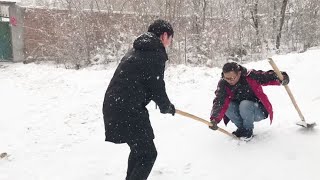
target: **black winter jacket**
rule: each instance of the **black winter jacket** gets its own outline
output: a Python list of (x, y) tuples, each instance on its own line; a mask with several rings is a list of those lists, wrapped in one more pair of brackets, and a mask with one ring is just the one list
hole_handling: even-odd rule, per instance
[(164, 78), (165, 63), (168, 58), (166, 51), (160, 40), (155, 34), (149, 32), (144, 34), (143, 34), (134, 41), (132, 49), (123, 57), (112, 78), (105, 94), (103, 105), (103, 109), (106, 141), (110, 141), (116, 143), (124, 143), (130, 141), (141, 139), (154, 139), (154, 134), (150, 123), (149, 116), (146, 106), (152, 99), (159, 107), (162, 110), (168, 109), (171, 103), (166, 93)]

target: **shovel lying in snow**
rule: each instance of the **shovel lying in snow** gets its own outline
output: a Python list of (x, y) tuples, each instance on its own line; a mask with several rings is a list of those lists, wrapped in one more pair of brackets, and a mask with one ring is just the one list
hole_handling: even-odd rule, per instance
[[(176, 109), (176, 113), (186, 117), (188, 117), (195, 120), (199, 121), (209, 126), (212, 126), (212, 123), (201, 118), (196, 116), (180, 110)], [(225, 130), (219, 127), (218, 128), (217, 130), (233, 138), (238, 139), (237, 137)]]
[[(296, 124), (303, 127), (308, 128), (312, 128), (317, 124), (315, 123), (308, 123), (306, 122), (304, 117), (296, 102), (294, 97), (288, 85), (284, 85), (285, 88), (292, 102), (300, 117), (301, 121), (297, 122)], [(268, 58), (270, 64), (273, 68), (277, 75), (281, 81), (283, 80), (283, 76), (275, 63), (272, 58)]]

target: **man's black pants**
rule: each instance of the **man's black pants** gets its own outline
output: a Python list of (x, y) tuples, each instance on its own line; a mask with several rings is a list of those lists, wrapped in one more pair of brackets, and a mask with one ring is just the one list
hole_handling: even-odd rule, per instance
[(152, 138), (148, 140), (138, 140), (131, 142), (126, 143), (129, 145), (131, 151), (129, 156), (128, 161), (127, 175), (126, 180), (146, 180), (148, 177), (151, 171), (157, 156), (157, 152)]

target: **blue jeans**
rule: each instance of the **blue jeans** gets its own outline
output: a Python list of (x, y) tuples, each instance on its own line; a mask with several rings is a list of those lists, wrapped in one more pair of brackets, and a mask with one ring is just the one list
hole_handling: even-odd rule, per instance
[(254, 127), (253, 122), (257, 122), (267, 118), (266, 117), (262, 110), (259, 108), (259, 104), (256, 102), (245, 100), (244, 100), (239, 103), (233, 102), (231, 102), (227, 110), (226, 115), (238, 128), (253, 129)]

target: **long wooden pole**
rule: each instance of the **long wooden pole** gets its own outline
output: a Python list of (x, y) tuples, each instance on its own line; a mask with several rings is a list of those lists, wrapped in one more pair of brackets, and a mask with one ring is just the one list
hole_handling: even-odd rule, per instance
[[(176, 113), (186, 117), (188, 117), (192, 119), (196, 120), (205, 124), (209, 126), (212, 126), (212, 123), (208, 121), (196, 116), (186, 112), (176, 109)], [(218, 128), (217, 130), (233, 138), (238, 139), (239, 139), (239, 138), (233, 135), (229, 132), (219, 127)]]
[[(296, 101), (288, 85), (284, 85), (285, 88), (294, 106), (300, 117), (301, 121), (304, 121), (305, 123), (305, 119), (299, 107), (298, 106)], [(281, 81), (284, 79), (284, 78), (279, 69), (275, 63), (272, 58), (268, 58), (270, 64), (273, 68), (275, 72)]]

